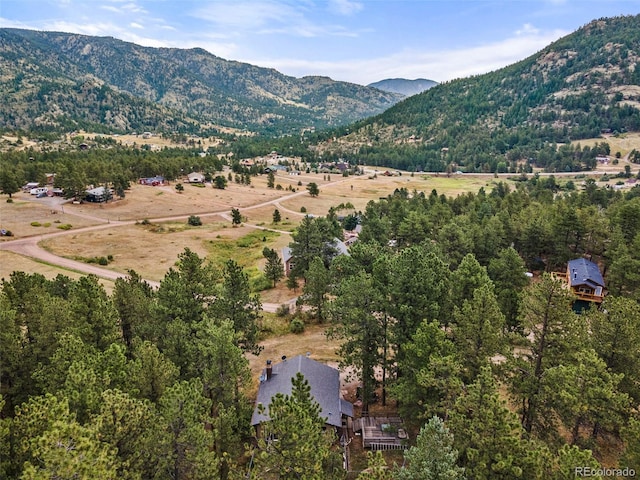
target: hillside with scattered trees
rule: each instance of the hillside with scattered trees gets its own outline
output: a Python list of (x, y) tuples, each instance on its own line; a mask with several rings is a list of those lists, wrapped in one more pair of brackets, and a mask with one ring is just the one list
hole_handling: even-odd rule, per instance
[(440, 171), (461, 169), (468, 172), (525, 171), (530, 166), (545, 168), (550, 171), (577, 171), (590, 168), (589, 163), (583, 161), (581, 151), (557, 153), (559, 145), (581, 139), (598, 137), (604, 133), (612, 134), (640, 130), (639, 60), (640, 16), (629, 16), (596, 20), (522, 61), (487, 74), (445, 82), (395, 105), (381, 114), (337, 131), (342, 140), (326, 146), (326, 151), (347, 157), (354, 155), (367, 164), (413, 170)]

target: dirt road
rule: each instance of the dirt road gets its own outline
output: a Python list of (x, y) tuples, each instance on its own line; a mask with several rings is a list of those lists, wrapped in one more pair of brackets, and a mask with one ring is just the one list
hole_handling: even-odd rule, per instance
[[(93, 274), (99, 277), (113, 281), (119, 278), (126, 278), (128, 275), (93, 265), (58, 256), (40, 247), (39, 242), (52, 238), (115, 228), (122, 226), (135, 224), (135, 220), (123, 221), (112, 221), (76, 212), (69, 208), (64, 211), (64, 204), (51, 199), (49, 205), (53, 209), (89, 220), (97, 222), (99, 224), (81, 228), (25, 237), (0, 243), (0, 250), (6, 250), (27, 257), (56, 266), (84, 274)], [(238, 209), (242, 211), (255, 209), (270, 205), (278, 205), (279, 202), (309, 194), (304, 190), (270, 200)], [(148, 219), (152, 223), (157, 223), (186, 220), (189, 214)], [(219, 216), (230, 221), (231, 211), (227, 209), (197, 214), (201, 217)], [(269, 303), (263, 303), (263, 311), (274, 312), (281, 304)], [(244, 223), (248, 227), (265, 230), (272, 230), (266, 227)], [(160, 285), (157, 281), (145, 280), (156, 289)], [(342, 179), (326, 184), (325, 186), (335, 185), (347, 180)], [(279, 233), (288, 235), (292, 233), (282, 230), (273, 230)], [(290, 304), (295, 302), (295, 298), (285, 302)]]

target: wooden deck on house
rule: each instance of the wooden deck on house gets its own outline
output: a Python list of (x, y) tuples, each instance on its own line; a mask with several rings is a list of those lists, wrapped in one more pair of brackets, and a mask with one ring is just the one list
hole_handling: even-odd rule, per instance
[(562, 272), (552, 272), (551, 274), (552, 278), (560, 280), (564, 283), (566, 288), (579, 300), (590, 302), (598, 303), (602, 303), (604, 299), (604, 295), (598, 295), (581, 292), (575, 289), (570, 288), (566, 273)]
[(408, 437), (402, 421), (399, 417), (363, 417), (355, 420), (353, 426), (354, 432), (361, 432), (363, 448), (368, 448), (374, 450), (387, 450), (404, 449), (408, 448)]

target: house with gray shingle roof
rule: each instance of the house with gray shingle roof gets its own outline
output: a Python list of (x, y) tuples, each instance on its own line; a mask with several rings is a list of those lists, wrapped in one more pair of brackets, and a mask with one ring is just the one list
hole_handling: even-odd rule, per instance
[(605, 283), (601, 273), (598, 267), (595, 263), (583, 258), (578, 258), (568, 262), (566, 275), (567, 283), (571, 291), (581, 300), (592, 302), (601, 303), (604, 298)]
[[(291, 272), (295, 265), (293, 257), (292, 250), (290, 247), (284, 247), (281, 251), (282, 259), (285, 275), (289, 276)], [(334, 240), (328, 244), (336, 250), (335, 256), (340, 255), (350, 255), (348, 250), (349, 244), (335, 237)]]
[[(340, 435), (348, 417), (353, 418), (353, 404), (341, 398), (340, 375), (338, 370), (327, 365), (313, 360), (307, 356), (299, 355), (291, 359), (284, 358), (280, 363), (272, 364), (269, 359), (261, 377), (256, 404), (251, 421), (252, 426), (259, 428), (260, 424), (269, 420), (268, 412), (271, 400), (276, 394), (291, 395), (292, 391), (292, 380), (298, 373), (302, 373), (309, 384), (311, 396), (319, 405), (321, 411), (320, 415), (325, 418), (325, 425), (335, 427)], [(260, 404), (265, 408), (262, 414), (259, 409)]]

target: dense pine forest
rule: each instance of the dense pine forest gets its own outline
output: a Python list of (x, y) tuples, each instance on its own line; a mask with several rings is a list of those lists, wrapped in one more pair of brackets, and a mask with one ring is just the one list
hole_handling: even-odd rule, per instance
[[(236, 261), (216, 262), (184, 247), (155, 289), (133, 269), (108, 292), (95, 276), (47, 278), (37, 273), (14, 272), (0, 283), (0, 479), (205, 479), (510, 480), (514, 479), (565, 480), (603, 468), (618, 477), (640, 472), (640, 185), (623, 190), (599, 186), (593, 177), (534, 174), (593, 170), (599, 156), (619, 160), (603, 136), (640, 131), (638, 103), (640, 16), (596, 20), (519, 63), (488, 74), (444, 83), (359, 123), (318, 132), (285, 122), (276, 129), (266, 121), (262, 131), (281, 136), (220, 133), (208, 120), (204, 126), (183, 112), (171, 118), (168, 105), (141, 99), (131, 103), (133, 124), (121, 128), (86, 115), (85, 107), (100, 99), (100, 115), (110, 117), (130, 101), (110, 89), (63, 78), (57, 86), (47, 82), (42, 50), (32, 68), (38, 75), (5, 79), (1, 87), (12, 99), (0, 113), (0, 127), (17, 140), (0, 157), (0, 191), (10, 197), (28, 182), (45, 182), (45, 175), (55, 171), (55, 184), (69, 198), (83, 195), (88, 185), (111, 187), (122, 198), (138, 178), (160, 175), (171, 182), (195, 170), (207, 181), (234, 177), (247, 185), (262, 167), (244, 167), (239, 161), (277, 151), (312, 172), (323, 162), (344, 159), (353, 166), (366, 165), (400, 168), (411, 176), (420, 171), (506, 173), (509, 181), (495, 174), (480, 191), (454, 196), (402, 188), (342, 217), (332, 207), (325, 216), (305, 215), (291, 236), (292, 271), (285, 281), (277, 252), (265, 247), (270, 282), (285, 284), (297, 307), (277, 313), (289, 332), (302, 335), (311, 324), (337, 343), (341, 366), (354, 369), (359, 383), (360, 414), (390, 408), (406, 422), (411, 447), (396, 455), (370, 454), (349, 471), (343, 470), (343, 444), (326, 425), (304, 376), (294, 377), (291, 394), (273, 397), (268, 427), (258, 434), (251, 426), (256, 384), (248, 364), (273, 334), (246, 272)], [(572, 259), (593, 261), (605, 280), (603, 303), (579, 303), (560, 276)], [(114, 137), (67, 132), (84, 127), (111, 133), (154, 124), (184, 148), (125, 147)], [(51, 105), (54, 90), (72, 112), (29, 129), (23, 95), (28, 87), (31, 112)], [(338, 253), (334, 240), (358, 226), (362, 229), (347, 255)], [(638, 150), (631, 150), (619, 183), (633, 182), (631, 167), (640, 162)], [(1, 31), (2, 61), (13, 62), (16, 53), (6, 47), (17, 32)], [(217, 137), (207, 151), (190, 132)], [(243, 115), (253, 119), (254, 101), (245, 100)], [(232, 208), (233, 226), (243, 222), (240, 210)], [(25, 138), (39, 142), (35, 147), (22, 149)], [(598, 137), (586, 147), (575, 141)]]
[[(326, 324), (328, 336), (339, 339), (342, 363), (355, 367), (362, 382), (363, 411), (376, 403), (393, 404), (418, 437), (417, 445), (407, 451), (405, 467), (382, 468), (383, 457), (370, 455), (371, 471), (360, 478), (424, 478), (424, 464), (434, 453), (433, 445), (449, 453), (436, 461), (457, 479), (572, 478), (574, 466), (640, 468), (640, 306), (640, 191), (637, 186), (625, 194), (587, 182), (582, 188), (561, 189), (554, 179), (534, 176), (520, 182), (515, 190), (500, 182), (492, 190), (452, 197), (399, 190), (369, 206), (357, 216), (363, 231), (348, 255), (337, 255), (326, 245), (341, 228), (333, 211), (326, 217), (306, 217), (295, 232), (291, 246), (297, 267), (289, 281), (307, 306), (293, 320)], [(67, 478), (70, 471), (87, 478), (243, 478), (249, 467), (253, 478), (344, 478), (334, 439), (322, 432), (322, 422), (302, 378), (294, 387), (294, 394), (278, 399), (281, 416), (273, 416), (274, 427), (286, 448), (273, 450), (273, 443), (255, 437), (249, 424), (251, 380), (246, 354), (258, 354), (263, 336), (259, 298), (251, 293), (245, 272), (232, 260), (219, 273), (204, 259), (186, 249), (155, 291), (133, 271), (108, 294), (95, 277), (47, 279), (41, 275), (16, 272), (2, 282), (0, 298), (0, 374), (2, 401), (0, 465), (3, 478)], [(568, 260), (584, 256), (596, 262), (604, 273), (609, 293), (602, 306), (577, 313), (570, 292), (548, 272), (562, 271)], [(384, 370), (384, 383), (374, 372)], [(291, 429), (293, 417), (301, 426)]]

